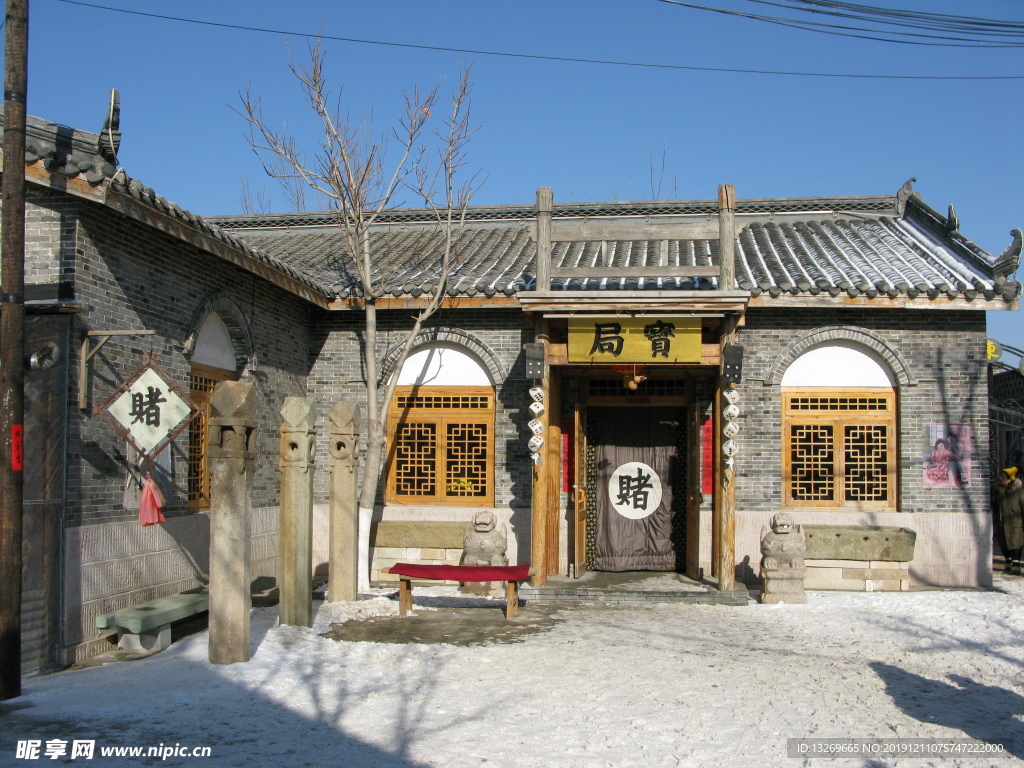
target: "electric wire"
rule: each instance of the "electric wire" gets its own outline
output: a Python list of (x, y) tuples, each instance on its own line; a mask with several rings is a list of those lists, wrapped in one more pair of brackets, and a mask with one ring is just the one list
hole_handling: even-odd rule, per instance
[[(801, 5), (795, 5), (767, 0), (746, 0), (750, 2), (805, 13), (862, 21), (877, 25), (926, 30), (932, 32), (956, 32), (960, 34), (930, 34), (802, 20), (779, 16), (771, 16), (675, 0), (657, 0), (666, 4), (758, 21), (801, 30), (881, 42), (942, 47), (957, 47), (995, 49), (1024, 47), (1024, 22), (1017, 22), (935, 14), (920, 16), (913, 12), (815, 0), (793, 0)], [(856, 13), (847, 13), (823, 9), (839, 6), (868, 10)], [(984, 35), (1011, 39), (984, 39)], [(885, 20), (873, 18), (881, 15)]]
[(910, 75), (812, 72), (745, 68), (733, 68), (571, 57), (407, 43), (335, 36), (326, 34), (284, 30), (187, 18), (120, 8), (75, 0), (57, 0), (63, 3), (90, 8), (157, 19), (244, 31), (390, 47), (533, 60), (640, 68), (763, 75), (840, 79), (892, 80), (915, 81), (1009, 81), (1024, 80), (1024, 75)]

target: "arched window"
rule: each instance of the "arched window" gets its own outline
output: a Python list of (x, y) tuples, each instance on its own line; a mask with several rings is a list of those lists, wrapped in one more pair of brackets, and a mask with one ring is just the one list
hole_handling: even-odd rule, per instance
[(494, 498), (494, 430), (495, 396), (493, 384), (486, 369), (475, 355), (455, 345), (435, 342), (412, 353), (399, 372), (397, 386), (389, 411), (389, 435), (386, 501), (397, 504), (441, 504), (475, 506), (491, 506)]
[(882, 359), (871, 350), (850, 342), (829, 342), (810, 348), (790, 365), (782, 379), (783, 475), (784, 506), (798, 508), (867, 508), (895, 510), (897, 505), (897, 431), (895, 378)]
[(190, 426), (189, 439), (188, 504), (190, 508), (202, 509), (210, 507), (210, 481), (205, 449), (210, 408), (209, 399), (214, 387), (221, 381), (237, 379), (236, 357), (230, 333), (222, 318), (215, 312), (211, 312), (204, 321), (198, 332), (192, 354), (192, 364), (190, 374), (190, 396), (201, 411)]

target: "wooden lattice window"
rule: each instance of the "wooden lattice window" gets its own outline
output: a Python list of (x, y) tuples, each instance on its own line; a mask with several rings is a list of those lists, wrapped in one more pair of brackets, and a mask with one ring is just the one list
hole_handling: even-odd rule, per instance
[(783, 473), (785, 504), (791, 507), (835, 507), (896, 509), (896, 402), (894, 390), (869, 388), (846, 390), (800, 388), (783, 388)]
[(199, 364), (193, 364), (190, 373), (190, 395), (199, 410), (199, 414), (192, 422), (189, 428), (188, 479), (188, 507), (201, 509), (210, 507), (210, 479), (205, 448), (210, 410), (209, 399), (216, 384), (222, 381), (237, 379), (236, 372)]
[(397, 387), (390, 411), (386, 498), (389, 503), (408, 504), (443, 504), (477, 506), (491, 506), (494, 498), (494, 421), (495, 403), (494, 390), (488, 387), (418, 387)]

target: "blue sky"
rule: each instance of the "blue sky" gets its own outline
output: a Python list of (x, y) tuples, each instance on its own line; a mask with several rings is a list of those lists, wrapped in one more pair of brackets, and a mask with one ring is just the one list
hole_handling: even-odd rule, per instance
[[(909, 176), (927, 203), (941, 211), (955, 204), (964, 234), (994, 254), (1009, 245), (1011, 228), (1024, 226), (1024, 149), (1021, 138), (1023, 80), (959, 82), (814, 78), (704, 72), (527, 60), (328, 41), (328, 70), (354, 116), (371, 111), (380, 128), (399, 114), (402, 90), (455, 78), (463, 58), (473, 65), (474, 114), (481, 127), (470, 146), (471, 160), (488, 175), (477, 204), (530, 203), (538, 186), (553, 186), (556, 201), (651, 198), (650, 164), (666, 155), (661, 197), (712, 198), (721, 182), (733, 182), (740, 198), (894, 193)], [(31, 0), (29, 114), (94, 132), (101, 127), (110, 87), (121, 90), (123, 140), (119, 157), (127, 172), (178, 204), (202, 215), (239, 213), (241, 176), (262, 184), (262, 171), (245, 139), (243, 122), (232, 110), (247, 87), (263, 98), (267, 116), (312, 139), (316, 136), (287, 65), (287, 42), (301, 54), (306, 39), (134, 16), (50, 0)], [(892, 75), (1024, 75), (1023, 49), (983, 50), (899, 45), (813, 34), (646, 0), (535, 0), (501, 3), (478, 0), (279, 1), (95, 0), (103, 5), (224, 23), (394, 42), (596, 59), (717, 67)], [(979, 0), (973, 3), (875, 0), (889, 6), (1024, 21), (1024, 4), (1017, 0)], [(1016, 313), (990, 313), (990, 335), (1024, 349), (1024, 323)], [(285, 198), (266, 180), (274, 209), (285, 209)], [(751, 10), (742, 0), (716, 0), (715, 5)]]

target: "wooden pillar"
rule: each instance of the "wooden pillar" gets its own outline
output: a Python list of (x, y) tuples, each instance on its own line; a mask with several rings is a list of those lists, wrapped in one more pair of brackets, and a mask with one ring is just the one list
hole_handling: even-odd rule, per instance
[(711, 413), (713, 438), (712, 443), (712, 471), (713, 481), (711, 545), (712, 549), (711, 564), (711, 573), (712, 577), (718, 578), (720, 573), (720, 551), (722, 504), (723, 500), (722, 485), (722, 472), (723, 466), (721, 445), (722, 441), (721, 428), (721, 394), (720, 385), (716, 384)]
[(687, 398), (690, 404), (686, 410), (686, 432), (687, 438), (686, 475), (688, 483), (686, 502), (686, 515), (685, 572), (688, 577), (696, 579), (699, 573), (700, 562), (700, 517), (702, 496), (702, 471), (703, 440), (701, 407), (696, 398), (695, 380), (691, 376), (686, 383)]
[[(548, 544), (547, 535), (548, 500), (549, 488), (548, 474), (552, 463), (548, 458), (552, 410), (549, 396), (544, 398), (545, 411), (539, 418), (544, 427), (545, 444), (537, 455), (540, 460), (533, 463), (532, 472), (531, 564), (536, 570), (531, 581), (534, 587), (546, 585)], [(536, 340), (543, 345), (545, 358), (542, 378), (539, 382), (547, 396), (550, 392), (551, 376), (548, 361), (548, 320), (539, 317), (536, 322)]]
[(560, 526), (562, 427), (561, 420), (561, 377), (558, 371), (552, 371), (548, 368), (548, 402), (545, 454), (547, 488), (547, 526), (545, 540), (547, 551), (546, 570), (548, 574), (559, 573)]
[[(714, 543), (714, 570), (718, 578), (720, 591), (732, 591), (735, 587), (735, 484), (736, 472), (734, 466), (729, 466), (723, 453), (722, 446), (726, 439), (722, 433), (725, 421), (721, 413), (728, 403), (723, 395), (725, 384), (720, 370), (718, 387), (715, 400), (716, 462), (718, 468), (715, 505), (716, 515), (715, 527), (717, 533)], [(724, 318), (721, 340), (721, 358), (725, 359), (725, 345), (732, 343), (737, 319), (733, 316)]]
[(24, 326), (25, 177), (24, 166), (27, 76), (28, 0), (6, 0), (6, 18), (4, 94), (5, 114), (4, 120), (2, 197), (2, 282), (0, 324), (0, 502), (0, 663), (0, 701), (21, 696), (23, 524)]
[(536, 289), (543, 291), (550, 290), (550, 273), (552, 253), (551, 228), (553, 204), (553, 190), (549, 187), (542, 187), (537, 190), (537, 239)]
[(734, 249), (736, 233), (735, 228), (735, 189), (733, 184), (721, 184), (718, 189), (720, 271), (719, 290), (733, 290), (735, 286), (735, 258)]
[(279, 612), (281, 625), (312, 627), (312, 506), (315, 447), (315, 407), (312, 399), (287, 396), (280, 412), (283, 419), (280, 429), (279, 447), (281, 479), (279, 514)]

